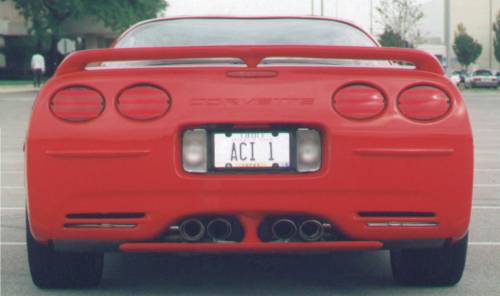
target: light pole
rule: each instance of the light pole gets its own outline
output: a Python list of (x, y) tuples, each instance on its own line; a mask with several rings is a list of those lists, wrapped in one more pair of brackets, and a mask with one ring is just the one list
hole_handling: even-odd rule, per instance
[(493, 67), (493, 63), (492, 58), (493, 54), (492, 49), (493, 51), (493, 46), (492, 42), (493, 38), (493, 6), (492, 1), (494, 0), (490, 0), (489, 3), (489, 39), (488, 37), (489, 43), (489, 68), (492, 69)]
[(449, 74), (451, 70), (451, 30), (450, 26), (451, 18), (451, 5), (450, 0), (445, 0), (444, 3), (444, 35), (446, 51), (446, 72)]
[(311, 0), (311, 16), (314, 16), (314, 1), (316, 0)]
[(324, 0), (321, 0), (321, 16), (324, 16)]
[(370, 34), (373, 35), (373, 0), (370, 0)]

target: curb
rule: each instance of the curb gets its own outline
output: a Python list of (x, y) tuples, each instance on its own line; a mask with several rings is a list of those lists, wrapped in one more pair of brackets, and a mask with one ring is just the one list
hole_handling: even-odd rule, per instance
[(40, 88), (36, 88), (32, 86), (0, 86), (0, 93), (3, 94), (13, 93), (26, 92), (37, 92), (41, 89)]

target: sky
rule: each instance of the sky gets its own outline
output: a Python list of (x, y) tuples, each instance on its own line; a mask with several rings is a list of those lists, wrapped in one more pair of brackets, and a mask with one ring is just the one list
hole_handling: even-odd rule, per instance
[[(166, 12), (166, 16), (191, 15), (289, 15), (293, 16), (298, 15), (312, 15), (312, 2), (314, 2), (314, 15), (321, 15), (321, 0), (167, 0), (169, 6)], [(337, 17), (351, 21), (370, 31), (371, 26), (370, 15), (370, 0), (323, 0), (324, 6), (324, 15)], [(382, 29), (376, 20), (375, 9), (374, 9), (373, 22), (373, 29), (376, 34)], [(379, 0), (372, 0), (374, 8), (376, 7)], [(421, 3), (429, 2), (431, 0), (416, 0)]]

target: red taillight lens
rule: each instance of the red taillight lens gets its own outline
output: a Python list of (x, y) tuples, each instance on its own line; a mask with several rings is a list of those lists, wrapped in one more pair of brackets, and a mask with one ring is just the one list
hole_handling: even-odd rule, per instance
[(429, 86), (419, 86), (408, 89), (399, 96), (398, 103), (398, 107), (402, 114), (411, 119), (423, 121), (435, 120), (445, 115), (451, 107), (451, 101), (447, 94), (438, 88)]
[(105, 105), (105, 101), (101, 94), (95, 90), (84, 86), (71, 86), (63, 89), (57, 92), (52, 98), (50, 102), (50, 108), (55, 116), (66, 121), (79, 122), (88, 121), (98, 117), (104, 109)]
[(125, 117), (136, 120), (150, 120), (158, 118), (167, 113), (171, 104), (171, 100), (168, 94), (163, 90), (157, 87), (148, 85), (138, 85), (125, 89), (119, 96), (117, 100), (117, 109)]
[(359, 120), (372, 118), (380, 114), (385, 109), (385, 99), (382, 93), (377, 89), (373, 87), (365, 85), (352, 85), (343, 88), (334, 95), (333, 100), (333, 108), (341, 115), (350, 119), (357, 119)]

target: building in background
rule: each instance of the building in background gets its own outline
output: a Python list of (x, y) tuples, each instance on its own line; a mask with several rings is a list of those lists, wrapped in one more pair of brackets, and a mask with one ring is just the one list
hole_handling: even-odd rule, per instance
[(447, 46), (445, 40), (446, 32), (450, 37), (450, 69), (455, 70), (461, 69), (461, 65), (458, 62), (452, 48), (454, 40), (455, 33), (459, 24), (463, 23), (468, 33), (482, 45), (483, 50), (481, 55), (471, 69), (477, 68), (496, 69), (500, 70), (500, 65), (495, 59), (493, 47), (494, 33), (492, 27), (495, 20), (496, 16), (500, 11), (500, 0), (450, 0), (449, 24), (448, 29), (445, 22), (445, 0), (432, 0), (423, 4), (421, 8), (425, 16), (419, 25), (420, 32), (422, 33), (422, 40), (417, 44), (417, 48), (429, 51), (438, 57), (443, 61), (446, 60)]
[[(5, 78), (25, 78), (30, 77), (30, 59), (36, 48), (35, 40), (29, 33), (28, 26), (23, 17), (17, 10), (13, 1), (0, 1), (0, 79)], [(82, 49), (108, 47), (118, 35), (100, 23), (90, 18), (86, 18), (76, 21), (70, 20), (65, 23), (63, 27), (64, 38), (75, 41), (77, 49)]]
[[(450, 0), (451, 10), (451, 23), (450, 27), (452, 31), (451, 38), (453, 43), (454, 37), (458, 24), (463, 23), (466, 28), (468, 33), (482, 45), (483, 49), (481, 56), (478, 59), (476, 63), (478, 68), (496, 69), (500, 69), (500, 65), (496, 60), (494, 55), (493, 44), (494, 33), (492, 27), (497, 15), (500, 11), (500, 0)], [(456, 57), (454, 60), (455, 62), (452, 66), (457, 69)]]
[(8, 61), (7, 56), (11, 56), (10, 52), (15, 53), (18, 49), (17, 43), (21, 46), (28, 32), (24, 19), (17, 11), (13, 2), (0, 2), (0, 79), (2, 74), (8, 70)]
[(415, 45), (419, 49), (427, 51), (433, 54), (444, 64), (445, 64), (447, 54), (444, 36), (444, 0), (431, 0), (422, 4), (420, 8), (424, 15), (423, 19), (419, 23), (418, 28), (420, 36)]

